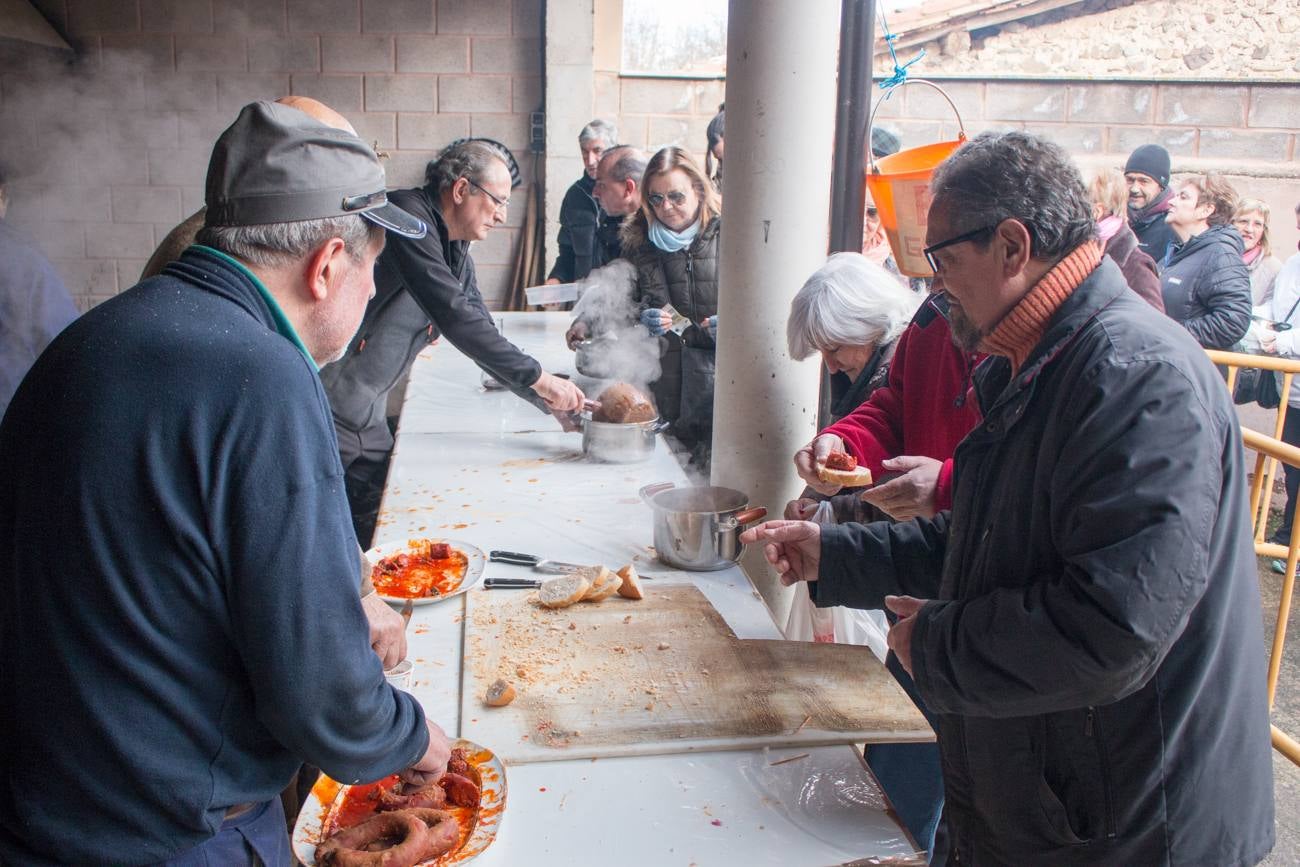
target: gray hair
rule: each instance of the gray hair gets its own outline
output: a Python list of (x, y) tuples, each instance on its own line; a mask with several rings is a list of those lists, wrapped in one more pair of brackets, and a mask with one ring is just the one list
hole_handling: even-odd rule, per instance
[(612, 146), (618, 141), (617, 127), (611, 122), (600, 118), (593, 120), (583, 127), (579, 134), (578, 139), (580, 145), (599, 140), (604, 142), (606, 146)]
[(787, 325), (787, 338), (790, 355), (798, 361), (822, 350), (842, 346), (885, 345), (898, 338), (911, 320), (922, 299), (895, 276), (858, 253), (842, 252), (832, 255), (805, 283), (793, 299)]
[(615, 181), (623, 182), (631, 178), (639, 188), (648, 162), (647, 154), (630, 145), (616, 145), (606, 151), (601, 161), (610, 160), (609, 172)]
[[(964, 145), (936, 168), (931, 179), (932, 208), (942, 209), (949, 218), (953, 235), (993, 226), (1012, 218), (1026, 225), (1032, 239), (1031, 255), (1038, 260), (1056, 261), (1096, 235), (1091, 215), (1091, 201), (1076, 165), (1063, 148), (1045, 139), (1023, 131), (983, 132)], [(973, 241), (987, 247), (991, 234)]]
[(509, 170), (509, 163), (497, 148), (483, 141), (470, 139), (456, 142), (444, 149), (426, 168), (426, 185), (436, 193), (448, 192), (460, 178), (466, 178), (476, 184), (482, 184), (493, 161), (501, 163)]
[(355, 260), (361, 260), (372, 243), (383, 235), (383, 229), (357, 214), (312, 220), (241, 226), (203, 226), (196, 235), (196, 243), (211, 247), (248, 264), (271, 268), (280, 267), (299, 261), (332, 238), (341, 238), (349, 255)]

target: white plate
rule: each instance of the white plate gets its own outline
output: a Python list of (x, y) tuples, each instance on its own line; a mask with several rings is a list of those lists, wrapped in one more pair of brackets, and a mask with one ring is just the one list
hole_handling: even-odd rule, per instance
[[(411, 599), (380, 594), (380, 598), (394, 605), (402, 606), (409, 601), (417, 606), (435, 603), (458, 596), (475, 587), (482, 579), (487, 561), (483, 552), (473, 545), (452, 539), (433, 537), (422, 537), (421, 541), (443, 542), (460, 551), (466, 556), (468, 562), (464, 579), (458, 589), (445, 595)], [(390, 542), (373, 547), (365, 552), (365, 556), (372, 566), (378, 563), (381, 559), (402, 553), (410, 553), (411, 549), (409, 540), (404, 542)]]
[[(504, 766), (493, 752), (464, 739), (452, 742), (452, 748), (465, 748), (470, 755), (487, 754), (478, 764), (482, 785), (478, 819), (466, 842), (458, 849), (439, 858), (423, 862), (419, 867), (451, 867), (468, 863), (488, 848), (495, 838), (504, 814), (507, 788)], [(316, 847), (349, 788), (322, 775), (303, 804), (294, 829), (292, 844), (294, 854), (300, 863), (309, 867), (315, 864)]]

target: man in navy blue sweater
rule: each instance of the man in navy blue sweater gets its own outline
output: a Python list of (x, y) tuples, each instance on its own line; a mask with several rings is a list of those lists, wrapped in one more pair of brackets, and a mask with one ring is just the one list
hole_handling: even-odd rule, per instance
[(411, 696), (386, 684), (358, 594), (359, 566), (331, 415), (316, 369), (344, 351), (373, 292), (373, 266), (387, 230), (418, 237), (424, 224), (386, 203), (382, 166), (362, 140), (285, 106), (254, 102), (219, 139), (208, 170), (206, 224), (196, 244), (163, 271), (80, 318), (49, 346), (20, 386), (0, 427), (0, 460), (12, 473), (0, 496), (0, 742), (0, 864), (291, 864), (278, 793), (303, 761), (345, 782), (370, 781), (401, 770), (413, 779), (442, 773), (448, 756), (447, 739)]

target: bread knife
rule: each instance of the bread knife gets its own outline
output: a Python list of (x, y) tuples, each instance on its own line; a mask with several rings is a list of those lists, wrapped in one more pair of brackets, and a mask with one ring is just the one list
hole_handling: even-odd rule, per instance
[(588, 567), (578, 564), (574, 564), (540, 558), (535, 555), (499, 550), (494, 550), (489, 552), (489, 561), (509, 564), (529, 566), (536, 571), (548, 573), (563, 574), (575, 572)]

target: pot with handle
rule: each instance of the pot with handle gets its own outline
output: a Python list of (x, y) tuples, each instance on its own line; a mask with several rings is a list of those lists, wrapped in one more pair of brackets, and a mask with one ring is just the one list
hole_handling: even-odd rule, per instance
[(656, 418), (645, 422), (613, 423), (593, 420), (591, 411), (583, 411), (580, 416), (583, 435), (582, 446), (583, 454), (590, 459), (608, 463), (633, 463), (647, 460), (654, 454), (657, 435), (668, 427), (668, 423)]
[(748, 496), (742, 492), (724, 487), (705, 486), (677, 488), (673, 483), (657, 483), (640, 488), (640, 497), (652, 508), (654, 544), (659, 559), (670, 566), (689, 571), (711, 571), (727, 568), (737, 560), (743, 547), (738, 538), (745, 525), (766, 517), (767, 511), (764, 507), (748, 508)]

